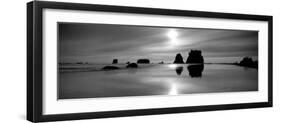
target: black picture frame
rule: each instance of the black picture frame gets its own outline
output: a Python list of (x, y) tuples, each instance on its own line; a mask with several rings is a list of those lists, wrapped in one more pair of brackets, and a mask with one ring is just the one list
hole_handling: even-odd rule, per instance
[[(27, 120), (34, 122), (61, 121), (68, 120), (91, 119), (97, 118), (118, 117), (128, 116), (147, 115), (162, 114), (179, 113), (190, 112), (211, 111), (218, 110), (241, 109), (250, 108), (269, 107), (273, 107), (272, 82), (272, 57), (273, 18), (272, 16), (256, 15), (240, 14), (226, 13), (208, 12), (196, 11), (174, 10), (164, 9), (146, 8), (132, 7), (116, 6), (100, 5), (86, 4), (74, 3), (52, 2), (38, 1), (35, 1), (27, 3)], [(42, 41), (42, 19), (43, 15), (42, 10), (45, 8), (57, 9), (76, 10), (96, 11), (107, 12), (116, 12), (121, 13), (142, 14), (159, 15), (180, 16), (196, 17), (213, 18), (230, 19), (247, 20), (251, 20), (264, 21), (268, 22), (268, 101), (264, 102), (252, 103), (230, 104), (218, 105), (196, 106), (186, 107), (160, 108), (156, 109), (145, 109), (135, 110), (115, 111), (99, 112), (83, 113), (73, 113), (67, 114), (47, 115), (43, 115), (42, 110), (43, 112), (42, 102), (43, 98), (42, 91), (43, 86), (42, 83), (42, 73), (43, 69), (42, 64), (42, 51), (43, 44)]]

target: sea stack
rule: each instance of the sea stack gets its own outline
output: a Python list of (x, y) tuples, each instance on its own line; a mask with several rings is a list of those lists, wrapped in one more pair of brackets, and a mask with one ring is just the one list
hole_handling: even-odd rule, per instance
[(160, 61), (162, 62), (159, 62), (159, 64), (164, 64), (164, 61)]
[(139, 64), (149, 64), (150, 62), (150, 60), (148, 59), (138, 59), (137, 62)]
[(126, 68), (138, 68), (138, 65), (135, 63), (131, 63), (127, 65)]
[(113, 64), (118, 64), (118, 59), (113, 59), (112, 65)]
[(173, 63), (176, 64), (183, 64), (184, 63), (182, 55), (179, 53), (178, 53), (175, 58), (175, 59)]
[(248, 57), (244, 57), (238, 64), (238, 65), (247, 67), (258, 68), (258, 61), (254, 61), (252, 58)]
[(189, 55), (186, 61), (186, 63), (198, 63), (203, 64), (204, 62), (203, 55), (202, 57), (202, 52), (199, 50), (191, 50), (189, 53)]
[(101, 69), (106, 70), (114, 70), (119, 69), (119, 67), (113, 66), (106, 66)]

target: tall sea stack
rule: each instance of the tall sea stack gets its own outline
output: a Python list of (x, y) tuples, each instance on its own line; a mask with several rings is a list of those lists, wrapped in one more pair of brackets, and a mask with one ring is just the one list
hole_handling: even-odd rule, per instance
[(204, 63), (204, 58), (203, 60), (202, 52), (199, 50), (191, 50), (189, 53), (189, 55), (186, 61), (186, 63), (200, 63), (200, 64)]
[(175, 59), (173, 63), (176, 64), (183, 64), (184, 63), (182, 55), (179, 53), (178, 53), (175, 58)]

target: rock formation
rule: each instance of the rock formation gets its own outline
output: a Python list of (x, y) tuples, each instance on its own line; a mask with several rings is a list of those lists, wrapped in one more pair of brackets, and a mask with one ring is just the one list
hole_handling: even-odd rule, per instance
[(162, 62), (159, 62), (159, 64), (164, 64), (164, 61), (160, 61)]
[(126, 66), (128, 68), (138, 68), (138, 65), (135, 63), (131, 63)]
[(244, 57), (238, 64), (238, 65), (247, 67), (258, 68), (258, 61), (253, 61), (252, 58), (248, 57)]
[(176, 64), (183, 64), (184, 63), (182, 55), (179, 53), (178, 53), (175, 58), (175, 59), (173, 63)]
[(137, 62), (139, 64), (149, 64), (150, 63), (149, 59), (138, 59)]
[(204, 58), (203, 60), (202, 52), (199, 50), (191, 50), (189, 53), (189, 55), (186, 61), (186, 63), (202, 63), (200, 64), (204, 63)]
[(119, 69), (119, 67), (113, 66), (106, 66), (101, 69), (106, 70), (114, 70)]
[(118, 63), (118, 59), (113, 59), (112, 65), (113, 64), (117, 64)]

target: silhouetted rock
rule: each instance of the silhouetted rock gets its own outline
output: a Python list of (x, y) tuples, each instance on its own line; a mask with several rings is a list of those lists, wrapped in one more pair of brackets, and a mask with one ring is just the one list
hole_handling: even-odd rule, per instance
[(164, 64), (164, 62), (162, 61), (160, 62), (158, 63), (160, 64)]
[(175, 58), (174, 63), (175, 64), (183, 64), (184, 63), (182, 55), (179, 53), (178, 53)]
[(244, 57), (238, 64), (238, 65), (247, 67), (258, 68), (258, 61), (253, 61), (252, 58), (248, 57)]
[(78, 62), (75, 64), (83, 64), (83, 62)]
[(141, 64), (149, 64), (150, 63), (149, 59), (140, 59), (136, 61), (138, 62), (136, 63)]
[(119, 69), (119, 67), (113, 66), (106, 66), (101, 69), (106, 70), (114, 70)]
[(202, 73), (204, 69), (204, 64), (199, 64), (195, 65), (189, 65), (187, 68), (189, 72), (190, 77), (201, 77), (202, 75)]
[(112, 65), (113, 64), (117, 64), (118, 63), (118, 59), (113, 59)]
[(138, 65), (135, 63), (131, 63), (126, 66), (128, 68), (138, 68)]
[(126, 64), (130, 64), (129, 60)]
[(204, 63), (204, 61), (203, 57), (201, 53), (203, 53), (199, 50), (191, 50), (189, 53), (189, 55), (186, 61), (186, 63)]
[(180, 67), (176, 67), (175, 72), (176, 70), (177, 75), (181, 75), (182, 71), (183, 71), (183, 67), (182, 66)]

